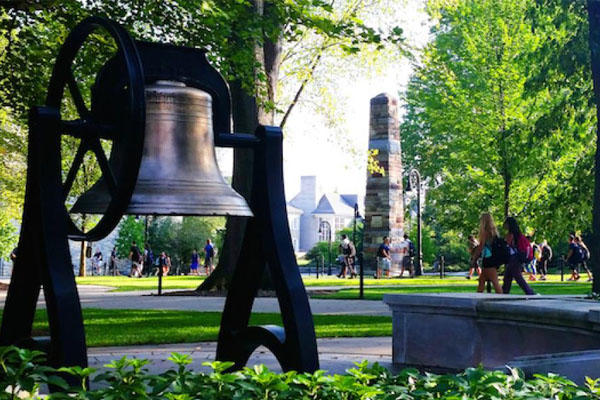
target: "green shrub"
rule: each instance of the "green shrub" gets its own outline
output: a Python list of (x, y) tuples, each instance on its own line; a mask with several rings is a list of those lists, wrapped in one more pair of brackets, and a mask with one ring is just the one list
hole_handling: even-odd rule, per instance
[[(483, 399), (598, 399), (600, 395), (600, 381), (588, 379), (586, 386), (578, 386), (569, 380), (550, 374), (526, 380), (517, 369), (508, 374), (498, 371), (492, 372), (477, 368), (455, 375), (422, 374), (412, 369), (406, 369), (395, 375), (377, 364), (360, 363), (344, 375), (327, 375), (323, 370), (312, 373), (289, 372), (280, 374), (269, 371), (266, 367), (261, 365), (231, 373), (225, 372), (233, 363), (225, 362), (203, 363), (213, 369), (212, 374), (191, 372), (187, 367), (192, 361), (188, 355), (172, 354), (169, 360), (174, 363), (174, 368), (157, 375), (150, 375), (145, 368), (147, 360), (122, 358), (107, 365), (107, 371), (97, 374), (92, 379), (99, 388), (91, 390), (87, 388), (87, 381), (95, 373), (94, 369), (75, 367), (55, 369), (41, 366), (41, 353), (9, 347), (0, 349), (0, 365), (2, 372), (0, 379), (0, 399), (37, 398), (36, 392), (42, 384), (51, 384), (70, 393), (53, 393), (48, 399), (83, 399), (87, 400), (114, 399), (176, 399), (180, 400), (203, 399), (372, 399)], [(69, 387), (64, 379), (56, 376), (57, 372), (70, 376), (80, 384)]]

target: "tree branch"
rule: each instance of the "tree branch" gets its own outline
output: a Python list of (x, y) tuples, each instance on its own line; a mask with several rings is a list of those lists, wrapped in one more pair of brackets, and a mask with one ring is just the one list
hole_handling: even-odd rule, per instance
[(302, 81), (292, 101), (288, 107), (281, 121), (280, 126), (282, 128), (284, 127), (291, 112), (297, 103), (308, 82), (313, 75), (323, 54), (321, 50), (313, 61), (313, 62), (309, 70), (309, 74)]

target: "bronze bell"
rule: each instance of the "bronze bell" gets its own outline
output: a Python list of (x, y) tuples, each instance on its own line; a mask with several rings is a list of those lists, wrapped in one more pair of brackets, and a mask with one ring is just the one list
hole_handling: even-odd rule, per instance
[[(216, 162), (212, 124), (212, 99), (209, 94), (199, 89), (188, 87), (183, 83), (171, 81), (159, 81), (145, 88), (146, 108), (146, 119), (145, 138), (142, 159), (136, 185), (126, 213), (140, 215), (216, 215), (253, 216), (245, 199), (231, 188), (224, 180)], [(96, 214), (103, 213), (106, 209), (110, 199), (106, 183), (101, 179), (77, 200), (70, 212)]]

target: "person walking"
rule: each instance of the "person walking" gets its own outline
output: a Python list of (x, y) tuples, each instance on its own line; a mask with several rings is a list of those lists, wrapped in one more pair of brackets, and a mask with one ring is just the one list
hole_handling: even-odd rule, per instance
[(199, 264), (199, 255), (197, 251), (197, 249), (194, 249), (192, 253), (191, 259), (190, 270), (190, 275), (194, 275), (199, 276), (198, 268)]
[(152, 267), (154, 264), (154, 256), (153, 252), (148, 243), (145, 243), (144, 248), (143, 269), (143, 273), (145, 272), (146, 276), (150, 276)]
[(591, 282), (593, 281), (593, 277), (587, 265), (587, 261), (589, 260), (590, 256), (590, 252), (588, 248), (581, 238), (578, 234), (575, 238), (575, 243), (579, 246), (581, 254), (581, 260), (580, 264), (586, 272), (588, 276), (588, 278), (587, 282)]
[(163, 276), (167, 276), (169, 273), (172, 266), (171, 259), (169, 255), (167, 254), (165, 254), (165, 264), (163, 268)]
[(532, 236), (527, 236), (527, 238), (531, 244), (532, 249), (533, 253), (533, 257), (531, 261), (526, 264), (526, 269), (529, 274), (528, 280), (533, 281), (537, 281), (537, 273), (536, 269), (538, 260), (541, 258), (541, 253), (539, 247), (533, 240)]
[(92, 258), (92, 275), (100, 275), (100, 273), (102, 265), (103, 256), (99, 248), (98, 247)]
[(538, 271), (540, 275), (540, 280), (544, 281), (547, 280), (548, 267), (549, 263), (553, 256), (551, 247), (548, 245), (547, 240), (543, 240), (541, 244), (541, 259), (540, 259)]
[(114, 276), (118, 275), (117, 266), (117, 258), (116, 247), (113, 247), (113, 248), (110, 255), (109, 264), (109, 274), (111, 270)]
[(533, 249), (527, 237), (521, 233), (518, 223), (514, 217), (507, 217), (503, 225), (506, 232), (505, 240), (509, 247), (509, 258), (505, 270), (502, 289), (502, 292), (509, 295), (513, 279), (515, 280), (524, 292), (528, 295), (533, 295), (535, 294), (522, 276), (523, 264), (531, 262), (533, 255)]
[(142, 270), (143, 264), (141, 252), (134, 239), (130, 248), (129, 257), (128, 257), (131, 261), (131, 266), (130, 277), (142, 277)]
[(490, 261), (492, 258), (492, 253), (493, 247), (499, 239), (499, 236), (497, 228), (490, 213), (482, 213), (480, 217), (479, 236), (478, 244), (473, 250), (471, 256), (471, 269), (479, 268), (477, 264), (481, 257), (483, 269), (480, 269), (478, 281), (477, 293), (483, 293), (486, 282), (491, 282), (496, 293), (501, 294), (502, 290), (498, 280), (497, 269), (500, 266)]
[(208, 276), (211, 272), (212, 274), (215, 251), (214, 247), (212, 244), (210, 239), (206, 239), (206, 245), (204, 249), (205, 251), (205, 263), (204, 261), (205, 272), (207, 276)]
[(158, 258), (158, 266), (157, 270), (156, 275), (158, 275), (162, 272), (164, 276), (164, 272), (167, 268), (167, 257), (165, 251), (161, 252)]
[(385, 236), (382, 243), (379, 247), (377, 254), (377, 266), (376, 279), (382, 279), (382, 274), (389, 278), (390, 274), (391, 263), (390, 244), (390, 239), (386, 236)]
[(339, 248), (344, 258), (344, 265), (338, 277), (341, 278), (346, 278), (346, 273), (350, 273), (350, 279), (356, 277), (356, 273), (354, 269), (354, 262), (356, 255), (356, 250), (354, 245), (348, 238), (344, 233), (341, 237), (341, 242)]
[(566, 258), (567, 264), (571, 270), (572, 274), (568, 281), (576, 281), (580, 279), (579, 270), (579, 266), (583, 260), (582, 251), (580, 247), (576, 242), (574, 234), (570, 234), (568, 241), (568, 253)]
[(470, 262), (469, 271), (466, 279), (472, 279), (472, 276), (475, 270), (477, 271), (477, 275), (480, 276), (482, 272), (480, 265), (480, 257), (474, 258), (475, 249), (479, 246), (479, 242), (473, 235), (469, 235), (468, 240), (468, 249), (470, 256)]
[(408, 270), (410, 279), (414, 277), (414, 262), (413, 264), (415, 253), (415, 248), (413, 242), (409, 238), (407, 234), (403, 235), (404, 240), (401, 246), (403, 256), (402, 260), (402, 264), (400, 273), (400, 277), (403, 277), (403, 272), (404, 274), (405, 269)]

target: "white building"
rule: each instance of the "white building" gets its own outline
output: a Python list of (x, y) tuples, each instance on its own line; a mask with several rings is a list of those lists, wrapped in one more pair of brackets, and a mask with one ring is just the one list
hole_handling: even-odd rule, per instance
[(358, 201), (358, 196), (354, 194), (346, 194), (326, 193), (322, 194), (317, 203), (317, 185), (316, 176), (302, 176), (300, 192), (287, 203), (287, 209), (291, 235), (295, 251), (305, 252), (309, 250), (319, 241), (328, 241), (329, 234), (328, 229), (332, 228), (331, 237), (335, 241), (335, 233), (344, 228), (352, 225), (354, 214), (354, 206)]

